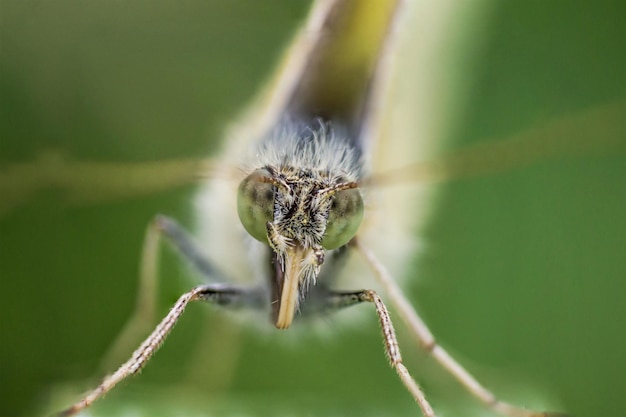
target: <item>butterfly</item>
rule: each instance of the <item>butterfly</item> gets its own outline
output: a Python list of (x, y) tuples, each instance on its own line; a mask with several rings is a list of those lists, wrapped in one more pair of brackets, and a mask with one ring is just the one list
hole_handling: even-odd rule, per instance
[[(388, 171), (392, 174), (386, 178), (391, 178), (391, 182), (392, 181), (400, 182), (404, 180), (411, 180), (408, 182), (415, 180), (411, 177), (412, 173), (419, 171), (415, 169), (415, 166), (410, 167), (410, 169), (406, 170), (399, 169), (398, 172)], [(467, 168), (459, 169), (458, 172), (462, 172), (466, 176), (471, 176), (474, 172), (481, 173), (482, 166), (474, 167), (470, 163)], [(515, 166), (515, 158), (501, 158), (505, 161), (505, 165), (511, 166)], [(376, 176), (377, 175), (373, 175), (373, 185), (376, 185), (376, 181), (382, 182), (385, 177), (384, 175), (378, 176), (378, 180)], [(396, 245), (400, 247), (410, 247), (410, 243), (404, 243), (400, 244), (400, 242), (396, 241)], [(445, 178), (454, 177), (455, 174), (450, 175), (445, 173), (438, 174)], [(429, 173), (437, 172), (437, 170), (432, 168), (425, 170)], [(599, 111), (600, 117), (606, 116), (607, 112)], [(594, 123), (590, 123), (588, 118), (584, 125), (586, 126), (590, 126)], [(530, 156), (530, 160), (540, 159), (542, 158), (537, 158), (531, 154)], [(526, 146), (526, 150), (527, 149), (533, 150), (534, 146), (530, 145)], [(559, 127), (558, 120), (556, 124), (555, 122), (556, 127), (552, 127), (558, 132), (558, 125)], [(486, 164), (489, 165), (489, 169), (493, 169), (495, 165), (491, 164), (492, 165)], [(571, 131), (571, 123), (569, 124), (566, 123), (566, 125)], [(476, 152), (477, 155), (484, 155), (484, 152)], [(467, 154), (462, 158), (464, 161), (468, 159)], [(479, 162), (484, 161), (483, 157), (478, 158)], [(414, 157), (413, 153), (407, 156)], [(402, 165), (404, 164), (400, 164), (399, 168), (403, 168)], [(561, 152), (563, 148), (559, 148), (559, 152)], [(397, 251), (397, 248), (391, 248)], [(447, 166), (455, 166), (454, 164)], [(600, 122), (595, 124), (601, 124)], [(496, 152), (496, 158), (498, 155)], [(408, 167), (411, 164), (407, 164)], [(597, 120), (602, 120), (601, 118)], [(497, 164), (495, 166), (497, 169)], [(541, 137), (540, 136), (535, 137)]]

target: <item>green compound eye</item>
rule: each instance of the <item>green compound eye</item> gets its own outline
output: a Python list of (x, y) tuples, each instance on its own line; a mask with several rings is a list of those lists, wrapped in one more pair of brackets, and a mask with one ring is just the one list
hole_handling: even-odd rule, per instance
[(238, 215), (243, 226), (250, 235), (261, 242), (267, 243), (266, 223), (273, 220), (275, 186), (272, 182), (271, 174), (266, 169), (257, 169), (245, 178), (241, 183), (238, 190), (237, 205)]
[(355, 188), (353, 189), (348, 189), (337, 192), (329, 212), (325, 233), (321, 243), (324, 248), (328, 250), (340, 247), (348, 243), (356, 233), (361, 223), (363, 216), (363, 201), (359, 190)]

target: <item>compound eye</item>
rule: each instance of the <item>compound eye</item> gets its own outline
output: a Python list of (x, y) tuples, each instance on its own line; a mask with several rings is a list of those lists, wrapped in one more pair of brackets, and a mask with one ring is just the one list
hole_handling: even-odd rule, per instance
[(363, 203), (360, 191), (356, 188), (353, 188), (340, 191), (336, 193), (330, 209), (325, 232), (321, 243), (324, 248), (328, 250), (337, 248), (346, 244), (353, 238), (361, 223), (363, 216)]
[(272, 181), (272, 177), (269, 171), (265, 169), (257, 169), (246, 177), (239, 186), (237, 200), (237, 205), (238, 215), (242, 224), (246, 230), (251, 236), (260, 241), (266, 243), (268, 242), (266, 224), (273, 220), (275, 186)]

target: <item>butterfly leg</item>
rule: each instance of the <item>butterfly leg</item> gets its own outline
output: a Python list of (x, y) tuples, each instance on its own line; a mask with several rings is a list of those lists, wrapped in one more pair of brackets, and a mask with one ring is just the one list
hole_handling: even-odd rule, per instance
[(419, 386), (410, 374), (403, 362), (400, 351), (395, 331), (388, 311), (382, 300), (377, 293), (371, 290), (364, 290), (353, 292), (336, 292), (328, 291), (324, 297), (322, 306), (318, 304), (318, 308), (325, 310), (334, 310), (346, 307), (363, 302), (369, 302), (374, 304), (376, 309), (384, 340), (385, 352), (391, 366), (396, 372), (407, 389), (411, 394), (419, 406), (424, 417), (436, 417), (434, 412), (423, 392)]
[[(214, 391), (229, 386), (235, 371), (241, 346), (239, 342), (241, 330), (239, 326), (233, 326), (231, 320), (225, 320), (221, 314), (213, 314), (209, 318), (209, 323), (200, 330), (200, 337), (193, 352), (191, 352), (185, 377), (187, 382), (201, 387), (206, 391)], [(217, 270), (215, 266), (205, 257), (205, 253), (191, 235), (173, 219), (159, 214), (153, 221), (148, 233), (153, 230), (152, 237), (161, 237), (186, 261), (208, 282), (230, 282), (229, 277)], [(143, 263), (146, 267), (155, 267), (159, 261), (150, 254), (158, 254), (158, 246), (154, 249), (147, 236), (146, 248)], [(256, 307), (263, 308), (267, 301), (264, 294), (257, 292), (252, 297), (248, 296), (245, 300), (244, 307)], [(207, 373), (208, 369), (213, 374), (221, 375), (220, 379), (212, 378)], [(156, 270), (148, 274), (156, 278)], [(152, 300), (157, 300), (153, 295)]]
[(181, 296), (165, 317), (126, 362), (121, 365), (114, 373), (106, 377), (100, 385), (90, 392), (79, 401), (57, 415), (58, 417), (74, 415), (89, 406), (112, 389), (121, 381), (131, 375), (138, 373), (162, 344), (184, 312), (188, 304), (193, 301), (206, 301), (218, 305), (235, 307), (253, 305), (260, 301), (259, 292), (255, 290), (250, 290), (222, 284), (208, 284), (196, 287)]
[(133, 312), (101, 361), (101, 370), (105, 371), (110, 369), (119, 363), (137, 343), (137, 335), (147, 334), (155, 322), (158, 291), (158, 269), (161, 240), (164, 239), (203, 276), (211, 282), (221, 281), (226, 282), (226, 278), (222, 275), (206, 260), (193, 239), (174, 219), (161, 215), (156, 215), (148, 226), (145, 234), (140, 263), (137, 295)]
[(476, 379), (439, 345), (426, 325), (416, 312), (404, 295), (402, 291), (386, 269), (370, 250), (357, 239), (352, 242), (365, 258), (384, 287), (392, 303), (398, 312), (401, 319), (410, 330), (420, 346), (433, 357), (438, 363), (458, 380), (470, 393), (495, 412), (508, 417), (567, 417), (560, 413), (538, 412), (524, 409), (500, 400), (490, 391), (480, 384)]

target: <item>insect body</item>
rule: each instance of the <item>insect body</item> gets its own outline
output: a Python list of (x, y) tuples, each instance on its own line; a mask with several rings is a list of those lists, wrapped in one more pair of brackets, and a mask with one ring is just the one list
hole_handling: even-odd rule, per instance
[[(223, 164), (229, 164), (245, 142), (248, 154), (237, 181), (209, 181), (198, 200), (211, 202), (201, 214), (205, 222), (201, 229), (219, 236), (221, 227), (232, 227), (229, 236), (240, 241), (239, 254), (250, 248), (250, 258), (255, 258), (252, 268), (264, 279), (245, 286), (229, 276), (230, 271), (219, 266), (221, 238), (207, 243), (208, 250), (198, 246), (188, 233), (172, 219), (160, 216), (155, 219), (147, 247), (152, 248), (156, 236), (165, 237), (198, 271), (210, 278), (211, 283), (198, 286), (183, 294), (152, 333), (120, 368), (80, 401), (61, 413), (68, 417), (88, 407), (122, 380), (140, 370), (164, 341), (191, 301), (204, 301), (228, 308), (233, 306), (269, 310), (271, 323), (278, 329), (288, 329), (299, 316), (336, 310), (361, 303), (373, 303), (381, 327), (386, 354), (391, 365), (426, 417), (436, 416), (426, 397), (403, 363), (392, 320), (384, 300), (386, 295), (420, 345), (473, 395), (493, 411), (509, 417), (540, 417), (549, 414), (526, 410), (499, 400), (443, 349), (408, 302), (387, 269), (360, 236), (360, 225), (368, 220), (363, 192), (372, 176), (373, 133), (377, 127), (377, 106), (387, 81), (388, 60), (396, 33), (400, 2), (373, 3), (366, 1), (328, 1), (318, 3), (311, 13), (309, 23), (297, 41), (263, 111), (230, 141)], [(381, 293), (366, 287), (338, 291), (334, 281), (349, 251), (359, 252), (380, 282)], [(373, 34), (363, 49), (359, 41)], [(225, 206), (229, 214), (220, 216)]]

